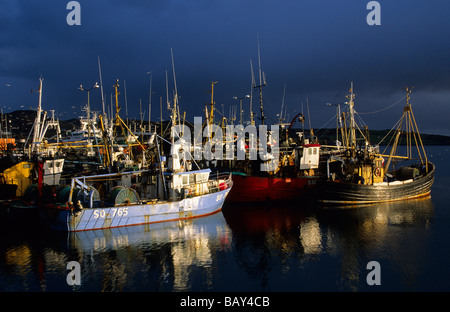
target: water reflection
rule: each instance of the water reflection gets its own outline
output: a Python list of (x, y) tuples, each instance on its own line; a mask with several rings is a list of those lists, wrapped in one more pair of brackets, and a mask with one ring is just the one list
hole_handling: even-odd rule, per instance
[(278, 291), (287, 290), (294, 291), (299, 290), (299, 274), (301, 274), (305, 264), (305, 255), (315, 255), (320, 253), (322, 243), (320, 227), (316, 219), (307, 206), (301, 206), (297, 204), (285, 204), (273, 204), (237, 205), (224, 207), (224, 213), (228, 226), (232, 229), (234, 257), (238, 265), (242, 270), (241, 278), (251, 280), (253, 289), (259, 291)]
[[(379, 261), (382, 267), (382, 291), (399, 290), (417, 290), (420, 275), (429, 261), (427, 254), (434, 210), (431, 198), (426, 199), (375, 205), (351, 209), (331, 210), (305, 203), (272, 205), (266, 204), (225, 206), (223, 212), (203, 218), (167, 223), (72, 233), (68, 234), (59, 232), (38, 230), (27, 232), (19, 230), (2, 230), (4, 239), (0, 241), (0, 291), (224, 291), (305, 291), (366, 290), (367, 263), (372, 260)], [(70, 286), (66, 284), (67, 263), (74, 260), (81, 264), (82, 284), (78, 286)]]
[[(198, 279), (197, 272), (201, 271), (202, 287), (210, 288), (213, 283), (213, 275), (211, 269), (215, 256), (216, 250), (226, 249), (231, 243), (223, 215), (220, 213), (203, 218), (172, 222), (95, 231), (77, 232), (69, 235), (69, 249), (78, 251), (80, 258), (89, 253), (98, 263), (100, 258), (104, 278), (101, 287), (101, 291), (143, 290), (141, 289), (180, 291), (192, 290), (193, 284)], [(147, 278), (139, 278), (141, 273)]]
[[(367, 271), (366, 266), (369, 261), (375, 260), (390, 266), (391, 274), (386, 280), (391, 279), (385, 290), (403, 289), (405, 287), (414, 289), (417, 285), (415, 278), (426, 261), (426, 250), (434, 207), (430, 198), (400, 202), (379, 204), (351, 209), (338, 209), (332, 210), (322, 207), (293, 204), (281, 206), (258, 205), (252, 206), (233, 207), (223, 212), (233, 234), (236, 259), (248, 274), (259, 283), (260, 290), (284, 290), (288, 291), (305, 290), (337, 290), (356, 290), (367, 289), (366, 279)], [(275, 271), (281, 275), (274, 276)], [(321, 266), (316, 261), (322, 261)], [(318, 271), (316, 265), (320, 267)]]
[(370, 205), (363, 207), (340, 210), (323, 209), (319, 216), (319, 221), (327, 230), (328, 244), (333, 249), (339, 250), (342, 255), (341, 264), (341, 278), (338, 285), (346, 290), (357, 290), (367, 287), (365, 280), (367, 272), (365, 265), (368, 261), (374, 260), (389, 263), (392, 276), (389, 276), (391, 290), (407, 288), (411, 290), (418, 286), (415, 282), (415, 278), (420, 272), (421, 267), (426, 264), (427, 246), (429, 239), (429, 234), (434, 208), (430, 196), (429, 198)]
[[(8, 240), (2, 240), (0, 248), (0, 291), (179, 291), (211, 288), (213, 284), (212, 267), (218, 252), (226, 251), (231, 241), (223, 214), (219, 213), (208, 217), (183, 221), (84, 232), (66, 233), (39, 230), (23, 238), (23, 231), (8, 230)], [(78, 261), (81, 265), (81, 286), (70, 286), (65, 282), (68, 271), (65, 267), (69, 261)]]

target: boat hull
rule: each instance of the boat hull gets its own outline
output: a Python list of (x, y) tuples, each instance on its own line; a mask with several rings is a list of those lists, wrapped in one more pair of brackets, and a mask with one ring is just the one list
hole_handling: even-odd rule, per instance
[(3, 200), (7, 200), (12, 199), (16, 197), (16, 193), (18, 186), (17, 184), (0, 184), (0, 199)]
[(54, 229), (71, 232), (112, 228), (155, 223), (181, 220), (200, 217), (213, 214), (220, 211), (231, 188), (228, 189), (213, 193), (171, 202), (160, 202), (132, 205), (127, 205), (99, 208), (87, 208), (80, 211), (73, 211), (66, 209), (50, 209), (46, 212), (50, 227)]
[(290, 200), (302, 199), (307, 193), (313, 190), (320, 179), (318, 176), (306, 176), (290, 178), (259, 177), (255, 176), (250, 176), (238, 174), (233, 174), (233, 187), (227, 199), (227, 202), (260, 202)]
[(18, 224), (34, 224), (39, 217), (39, 206), (31, 204), (19, 199), (13, 199), (15, 200), (4, 201), (0, 203), (0, 213), (1, 221), (5, 225), (11, 226), (15, 226)]
[(319, 186), (319, 192), (320, 196), (319, 201), (324, 204), (335, 204), (352, 205), (365, 204), (396, 201), (408, 199), (424, 197), (430, 195), (434, 179), (435, 166), (431, 163), (428, 164), (431, 166), (429, 173), (415, 180), (399, 181), (388, 183), (381, 183), (377, 185), (364, 185), (353, 183), (349, 183), (334, 181), (322, 181)]

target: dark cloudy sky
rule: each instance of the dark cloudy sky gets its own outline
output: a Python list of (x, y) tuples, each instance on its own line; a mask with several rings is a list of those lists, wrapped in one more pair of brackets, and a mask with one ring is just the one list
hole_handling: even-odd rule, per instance
[[(170, 94), (173, 89), (170, 49), (173, 49), (178, 92), (182, 111), (186, 111), (188, 120), (202, 115), (209, 98), (210, 81), (215, 81), (215, 99), (218, 109), (228, 116), (230, 107), (239, 105), (232, 96), (243, 96), (251, 91), (250, 61), (257, 75), (258, 66), (257, 39), (259, 34), (262, 70), (266, 73), (267, 86), (263, 88), (267, 123), (274, 123), (281, 107), (285, 84), (287, 113), (291, 118), (303, 109), (306, 114), (308, 101), (312, 128), (333, 127), (335, 109), (325, 103), (343, 103), (352, 81), (355, 88), (357, 111), (364, 113), (390, 108), (375, 114), (360, 114), (371, 129), (390, 129), (401, 115), (405, 87), (413, 86), (412, 102), (417, 122), (423, 133), (450, 134), (450, 0), (381, 0), (381, 26), (369, 26), (366, 22), (368, 0), (141, 0), (124, 1), (112, 0), (78, 1), (81, 6), (81, 26), (69, 26), (66, 22), (68, 0), (0, 0), (0, 105), (5, 112), (37, 106), (37, 96), (29, 91), (38, 88), (38, 77), (44, 77), (43, 104), (45, 110), (55, 109), (60, 119), (67, 119), (81, 115), (81, 106), (86, 103), (86, 94), (77, 90), (80, 84), (88, 87), (99, 81), (98, 56), (101, 62), (106, 105), (110, 100), (116, 78), (120, 80), (122, 117), (125, 113), (124, 80), (126, 85), (128, 115), (132, 117), (139, 117), (139, 99), (148, 117), (150, 75), (152, 71), (152, 120), (158, 121), (160, 96), (166, 101), (165, 74), (168, 70)], [(90, 92), (92, 110), (102, 111), (101, 96), (99, 90)], [(257, 93), (253, 93), (253, 111), (259, 115)], [(248, 117), (248, 103), (245, 99), (244, 108)], [(167, 119), (167, 110), (163, 109), (163, 116)]]

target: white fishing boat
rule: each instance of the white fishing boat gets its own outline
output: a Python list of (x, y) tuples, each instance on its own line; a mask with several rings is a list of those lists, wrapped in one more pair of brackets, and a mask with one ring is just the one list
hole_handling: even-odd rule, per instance
[[(176, 131), (172, 131), (171, 142), (166, 141), (161, 137), (155, 140), (157, 150), (152, 154), (146, 149), (142, 151), (147, 161), (146, 169), (129, 171), (124, 170), (113, 173), (86, 176), (72, 177), (71, 184), (58, 191), (56, 203), (46, 205), (43, 211), (46, 220), (52, 228), (71, 232), (119, 227), (173, 221), (201, 217), (219, 212), (232, 186), (231, 174), (211, 174), (211, 170), (205, 169), (189, 170), (192, 166), (189, 152), (183, 149), (185, 144)], [(177, 102), (178, 96), (175, 87), (175, 94), (171, 117), (173, 128), (178, 124), (178, 107)], [(169, 156), (167, 160), (161, 153), (159, 141), (171, 143)], [(122, 126), (122, 134), (129, 130), (120, 119), (117, 108), (116, 126)], [(118, 106), (117, 91), (118, 83), (116, 83), (116, 106)], [(105, 146), (105, 150), (109, 150), (109, 146)]]
[(231, 174), (216, 174), (212, 175), (209, 169), (186, 171), (181, 160), (178, 156), (183, 144), (175, 144), (172, 148), (172, 158), (166, 171), (164, 158), (158, 157), (160, 161), (156, 168), (145, 170), (76, 177), (72, 179), (71, 185), (61, 189), (58, 194), (56, 204), (47, 205), (44, 209), (46, 220), (52, 228), (71, 232), (155, 223), (201, 217), (219, 212), (232, 186)]

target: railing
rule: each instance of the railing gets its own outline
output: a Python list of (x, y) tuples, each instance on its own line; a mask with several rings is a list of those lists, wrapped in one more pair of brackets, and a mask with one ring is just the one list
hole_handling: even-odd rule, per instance
[[(217, 173), (212, 175), (212, 177), (210, 174), (210, 180), (207, 182), (213, 184), (213, 186), (211, 190), (211, 193), (224, 190), (228, 188), (231, 188), (233, 183), (232, 180), (232, 174), (229, 172), (225, 172), (221, 173)], [(214, 183), (218, 183), (218, 186), (215, 186)]]
[[(189, 198), (219, 192), (231, 188), (233, 184), (231, 174), (232, 173), (224, 172), (222, 173), (211, 173), (209, 178), (206, 182), (202, 183), (198, 183), (190, 184), (182, 188), (181, 196), (176, 197), (171, 199), (178, 199)], [(205, 183), (206, 185), (206, 189), (202, 188)], [(201, 191), (197, 188), (200, 184)]]
[[(228, 189), (232, 187), (231, 172), (222, 172), (220, 173), (210, 173), (208, 180), (201, 182), (194, 183), (183, 186), (180, 191), (174, 190), (168, 194), (168, 200), (180, 200), (187, 197), (194, 197), (214, 193)], [(72, 194), (74, 189), (78, 187), (80, 191), (86, 194), (92, 189), (95, 182), (107, 182), (120, 181), (124, 175), (139, 175), (147, 170), (136, 171), (119, 173), (103, 174), (90, 176), (72, 177), (71, 186), (69, 199), (69, 203), (72, 204)]]

